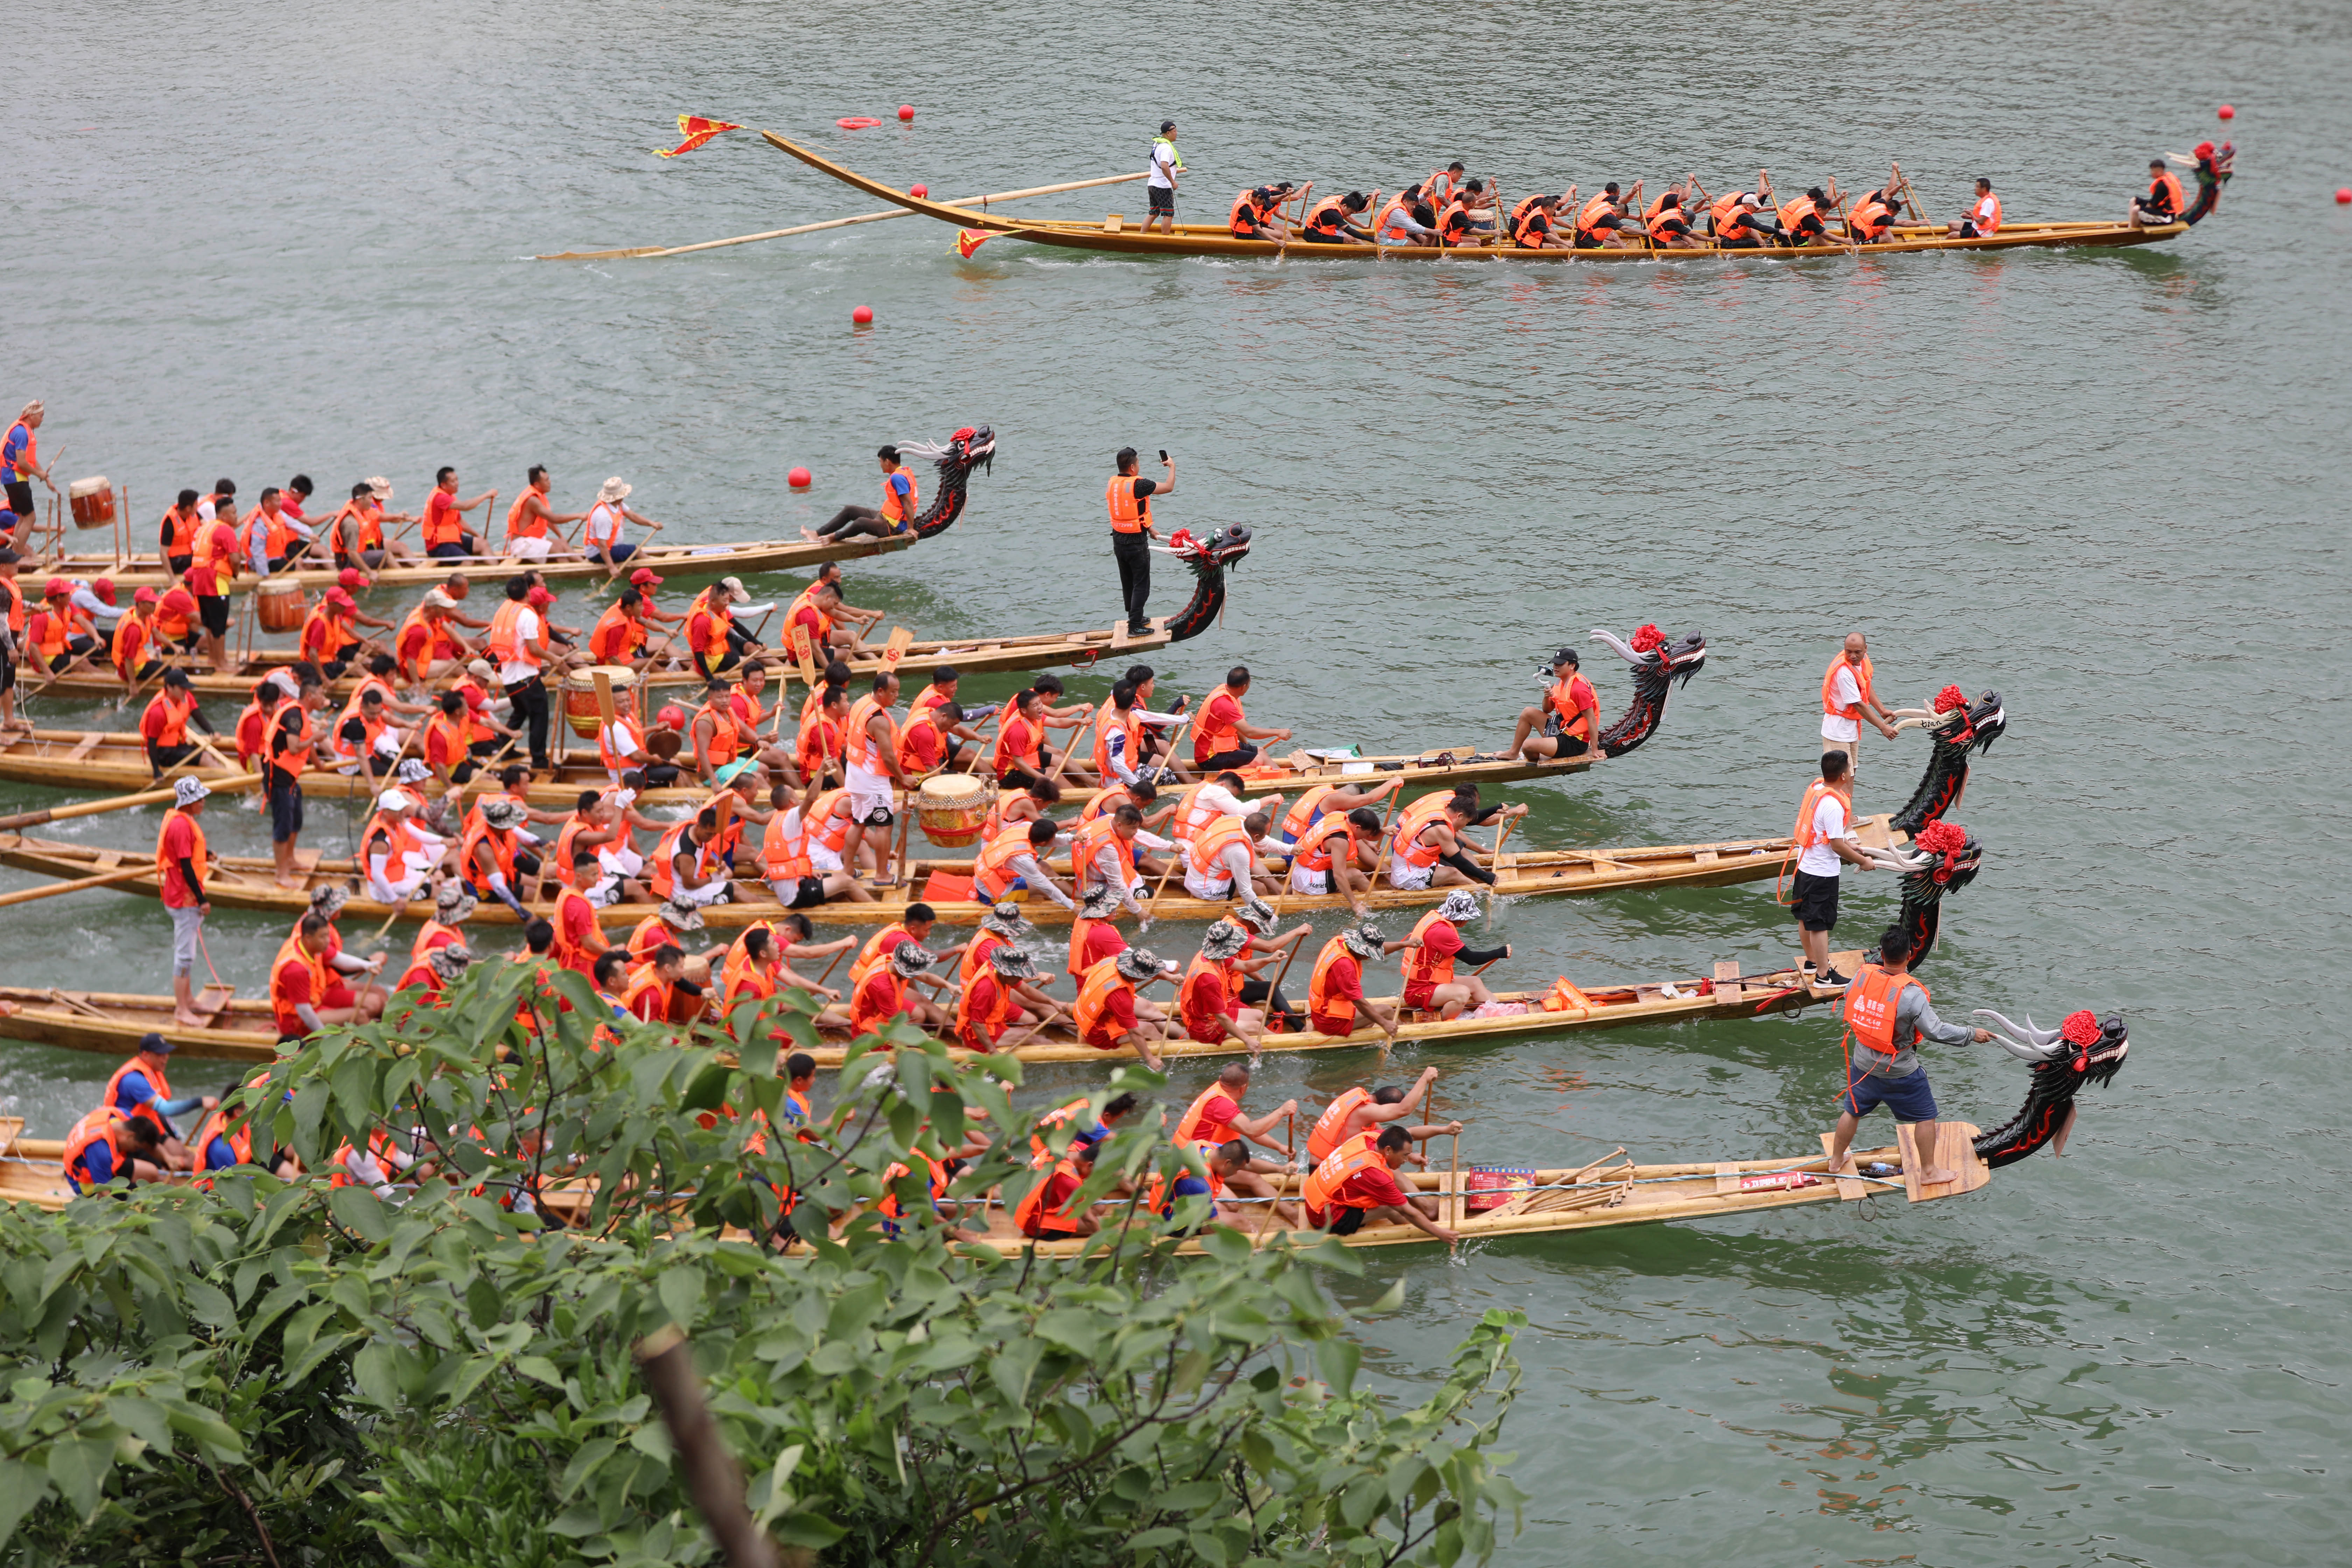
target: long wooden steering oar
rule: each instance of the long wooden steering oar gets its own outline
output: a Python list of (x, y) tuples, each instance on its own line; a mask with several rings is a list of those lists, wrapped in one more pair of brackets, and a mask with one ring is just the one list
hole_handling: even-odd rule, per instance
[[(38, 810), (0, 816), (0, 830), (18, 830), (48, 823), (173, 802), (176, 793), (174, 788), (163, 787), (99, 800), (68, 804)], [(260, 775), (249, 773), (234, 773), (225, 776), (202, 778), (211, 793), (236, 793), (257, 786), (261, 781)]]
[(136, 864), (97, 875), (0, 895), (0, 906), (12, 906), (74, 891), (130, 881), (142, 876), (154, 874), (152, 862), (141, 861)]

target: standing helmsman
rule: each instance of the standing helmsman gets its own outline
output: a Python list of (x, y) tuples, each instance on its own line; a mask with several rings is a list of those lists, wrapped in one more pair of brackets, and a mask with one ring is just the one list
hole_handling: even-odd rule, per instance
[(6, 508), (21, 523), (37, 520), (37, 510), (29, 481), (38, 479), (54, 494), (58, 493), (51, 472), (55, 462), (46, 468), (38, 463), (37, 433), (46, 417), (43, 403), (37, 399), (24, 405), (19, 416), (0, 438), (0, 479), (4, 477)]
[(1164, 232), (1173, 237), (1176, 195), (1184, 164), (1175, 144), (1177, 127), (1173, 121), (1164, 121), (1150, 148), (1148, 178), (1149, 212), (1143, 231), (1150, 234), (1155, 224), (1164, 225)]
[(1830, 966), (1829, 934), (1837, 920), (1843, 863), (1869, 866), (1853, 832), (1849, 761), (1844, 752), (1825, 748), (1821, 760), (1821, 775), (1804, 795), (1792, 832), (1797, 852), (1791, 891), (1791, 912), (1800, 924), (1804, 969), (1817, 984), (1840, 987), (1848, 982)]
[(1858, 632), (1847, 635), (1842, 652), (1825, 670), (1821, 694), (1822, 714), (1821, 731), (1824, 750), (1840, 749), (1847, 755), (1849, 778), (1857, 771), (1860, 721), (1865, 716), (1885, 737), (1892, 739), (1898, 731), (1875, 700), (1873, 686), (1874, 670), (1864, 635)]
[(1916, 1150), (1925, 1168), (1917, 1173), (1921, 1187), (1956, 1181), (1958, 1173), (1935, 1165), (1937, 1111), (1928, 1078), (1914, 1049), (1921, 1040), (1948, 1045), (1990, 1042), (1990, 1031), (1942, 1022), (1932, 1009), (1928, 989), (1908, 973), (1910, 935), (1898, 926), (1884, 932), (1878, 963), (1865, 963), (1847, 991), (1843, 1009), (1848, 1050), (1847, 1080), (1827, 1163), (1832, 1173), (1851, 1170), (1850, 1151), (1861, 1117), (1884, 1103), (1899, 1122), (1914, 1126)]
[(1150, 586), (1149, 541), (1159, 538), (1150, 515), (1150, 498), (1173, 494), (1174, 465), (1163, 449), (1160, 456), (1166, 477), (1156, 481), (1138, 476), (1139, 458), (1134, 447), (1123, 447), (1115, 455), (1116, 473), (1107, 485), (1106, 494), (1129, 636), (1145, 636), (1150, 631), (1147, 610)]

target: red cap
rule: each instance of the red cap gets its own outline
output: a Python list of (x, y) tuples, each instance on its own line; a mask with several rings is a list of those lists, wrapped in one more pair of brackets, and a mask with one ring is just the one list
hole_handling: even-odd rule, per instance
[(115, 586), (110, 578), (100, 577), (91, 584), (93, 592), (104, 603), (110, 605), (115, 603)]
[(58, 577), (52, 577), (47, 580), (45, 586), (45, 597), (58, 597), (69, 596), (72, 591), (71, 584), (68, 580)]
[(324, 596), (326, 603), (348, 609), (355, 606), (355, 602), (352, 595), (340, 587), (328, 590)]
[(551, 591), (542, 586), (534, 586), (528, 591), (527, 603), (534, 607), (551, 605), (554, 602), (554, 596)]
[(345, 567), (340, 573), (338, 578), (339, 586), (348, 590), (356, 590), (365, 585), (366, 579), (363, 574), (356, 568)]
[(151, 605), (157, 602), (157, 596), (153, 589), (147, 587), (141, 587), (135, 591), (133, 597), (134, 605)]
[(649, 568), (640, 566), (631, 574), (630, 580), (631, 584), (635, 586), (657, 585), (664, 580)]

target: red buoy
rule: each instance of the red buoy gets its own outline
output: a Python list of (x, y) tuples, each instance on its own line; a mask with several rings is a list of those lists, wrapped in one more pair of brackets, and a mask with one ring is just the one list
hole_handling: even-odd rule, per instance
[(2339, 187), (2336, 193), (2335, 199), (2338, 205), (2352, 205), (2352, 187)]
[(929, 193), (927, 184), (919, 184), (910, 187), (909, 195), (918, 198), (928, 198)]
[(2233, 120), (2235, 111), (2233, 106), (2225, 103), (2219, 108), (2218, 116), (2221, 121), (2226, 121)]
[(916, 114), (912, 105), (901, 104), (898, 110), (898, 117), (900, 121), (905, 122), (911, 121)]
[(881, 123), (878, 120), (870, 117), (854, 116), (837, 119), (836, 123), (840, 128), (846, 130), (856, 130), (875, 127)]
[(788, 473), (788, 483), (793, 489), (803, 489), (810, 487), (813, 481), (810, 470), (803, 467), (794, 467)]
[(854, 323), (860, 326), (871, 324), (875, 315), (870, 307), (860, 305), (853, 309), (852, 319)]

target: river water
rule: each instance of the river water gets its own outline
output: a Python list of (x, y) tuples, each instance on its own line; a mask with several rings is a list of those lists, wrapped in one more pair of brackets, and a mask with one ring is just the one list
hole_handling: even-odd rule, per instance
[[(1590, 628), (1704, 630), (1715, 654), (1649, 746), (1585, 779), (1527, 787), (1528, 849), (1782, 832), (1815, 754), (1814, 689), (1843, 633), (1865, 630), (1889, 695), (2000, 689), (2011, 718), (1958, 815), (1988, 847), (1925, 974), (1947, 1011), (2123, 1011), (2135, 1047), (2119, 1080), (2091, 1094), (2065, 1161), (2041, 1154), (1962, 1202), (1819, 1207), (1740, 1221), (1379, 1255), (1340, 1297), (1367, 1304), (1402, 1276), (1404, 1309), (1361, 1329), (1375, 1373), (1410, 1394), (1486, 1307), (1528, 1311), (1514, 1473), (1535, 1499), (1509, 1563), (2322, 1563), (2347, 1555), (2346, 1083), (2325, 975), (2345, 954), (2343, 390), (2352, 47), (2332, 5), (1265, 5), (730, 6), (65, 5), (9, 38), (5, 403), (47, 398), (43, 449), (126, 486), (143, 527), (179, 485), (389, 475), (413, 507), (441, 462), (508, 494), (541, 461), (572, 510), (611, 472), (678, 539), (760, 538), (872, 498), (875, 446), (992, 423), (1002, 455), (950, 533), (850, 575), (851, 595), (938, 636), (1108, 625), (1117, 598), (1098, 498), (1114, 447), (1171, 448), (1181, 475), (1166, 522), (1258, 530), (1222, 627), (1155, 660), (1181, 691), (1250, 664), (1253, 720), (1385, 750), (1504, 740), (1542, 653), (1579, 643), (1612, 716), (1626, 680)], [(700, 240), (872, 207), (742, 134), (674, 162), (647, 156), (682, 110), (775, 127), (880, 178), (960, 195), (1139, 168), (1151, 127), (1180, 120), (1188, 218), (1219, 216), (1238, 185), (1284, 176), (1391, 188), (1456, 155), (1514, 192), (1613, 179), (1875, 183), (1897, 156), (1938, 218), (1988, 174), (2015, 218), (2119, 216), (2149, 156), (2228, 128), (2246, 149), (2221, 216), (2178, 243), (2126, 253), (1538, 268), (1135, 262), (991, 242), (967, 263), (921, 218), (661, 262), (532, 263), (534, 252)], [(1812, 1016), (1423, 1052), (1474, 1163), (1748, 1158), (1812, 1149), (1839, 1076), (1837, 1028)], [(1762, 886), (1503, 909), (1512, 981), (1654, 978), (1784, 962), (1794, 935)], [(163, 989), (169, 931), (154, 905), (100, 892), (0, 913), (12, 982)], [(0, 1085), (37, 1133), (58, 1134), (111, 1064), (11, 1045)], [(2021, 1100), (2023, 1069), (1990, 1047), (1931, 1053), (1946, 1111), (1990, 1126)], [(1251, 1103), (1327, 1097), (1374, 1070), (1369, 1057), (1270, 1064)], [(224, 912), (210, 944), (223, 977), (260, 990), (273, 922)], [(1927, 752), (1915, 734), (1864, 747), (1864, 809), (1899, 805)], [(1850, 879), (1840, 945), (1866, 942), (1895, 903), (1887, 879)], [(1141, 214), (1129, 186), (1034, 203), (1039, 215)], [(147, 815), (80, 825), (91, 841), (151, 844)], [(219, 812), (215, 847), (261, 849), (254, 818)], [(317, 804), (311, 841), (341, 847), (342, 808)], [(43, 723), (122, 722), (49, 703)]]

